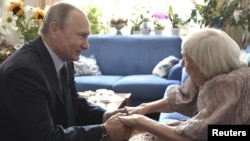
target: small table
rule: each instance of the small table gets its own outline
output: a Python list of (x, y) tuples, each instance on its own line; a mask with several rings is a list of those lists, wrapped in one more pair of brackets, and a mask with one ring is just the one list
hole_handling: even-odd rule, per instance
[(131, 106), (131, 93), (116, 93), (114, 97), (110, 103), (107, 103), (105, 108), (113, 110), (117, 109), (122, 108), (125, 106)]
[(131, 104), (131, 93), (116, 93), (110, 98), (113, 98), (109, 101), (111, 102), (106, 102), (94, 103), (108, 110), (115, 110), (121, 108), (123, 108), (125, 106), (130, 106)]

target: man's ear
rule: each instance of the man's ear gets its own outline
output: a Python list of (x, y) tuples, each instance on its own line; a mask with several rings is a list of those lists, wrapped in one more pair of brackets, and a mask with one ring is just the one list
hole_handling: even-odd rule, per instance
[(58, 30), (58, 28), (59, 28), (57, 23), (53, 21), (53, 23), (52, 21), (49, 25), (49, 31), (50, 35), (54, 38), (56, 38), (57, 34), (56, 34)]

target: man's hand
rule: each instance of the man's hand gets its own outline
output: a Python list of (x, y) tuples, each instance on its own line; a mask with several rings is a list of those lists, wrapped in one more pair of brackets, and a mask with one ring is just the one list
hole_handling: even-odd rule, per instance
[(133, 128), (137, 128), (137, 123), (138, 125), (137, 121), (143, 118), (144, 118), (144, 116), (139, 114), (132, 114), (134, 115), (124, 116), (122, 115), (118, 116), (118, 119), (124, 124), (128, 126)]
[(106, 111), (104, 114), (103, 118), (103, 122), (104, 122), (110, 118), (112, 116), (117, 114), (118, 113), (127, 113), (127, 109), (123, 108), (122, 109), (118, 109), (113, 111)]
[(109, 134), (110, 139), (113, 141), (121, 141), (128, 140), (130, 137), (132, 132), (132, 128), (129, 127), (123, 124), (118, 118), (118, 116), (123, 116), (127, 114), (124, 113), (119, 113), (117, 114), (112, 116), (103, 124), (106, 129), (108, 134)]

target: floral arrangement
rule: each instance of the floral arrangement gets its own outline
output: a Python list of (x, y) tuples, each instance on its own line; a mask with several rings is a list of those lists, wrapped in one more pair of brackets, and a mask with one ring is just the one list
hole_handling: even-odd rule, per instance
[(44, 16), (45, 14), (45, 10), (41, 10), (40, 8), (36, 8), (29, 6), (24, 6), (23, 2), (19, 0), (15, 0), (11, 1), (7, 1), (7, 10), (0, 19), (0, 63), (1, 63), (9, 56), (21, 47), (18, 45), (9, 45), (6, 43), (6, 39), (5, 35), (9, 34), (14, 31), (18, 31), (23, 37), (24, 40), (26, 41), (34, 39), (38, 36), (38, 31), (41, 24)]
[(39, 9), (41, 8), (36, 8), (29, 6), (24, 6), (24, 4), (22, 1), (18, 0), (14, 1), (12, 1), (7, 4), (8, 19), (13, 19), (11, 20), (15, 21), (16, 30), (22, 34), (25, 41), (31, 40), (37, 37), (38, 35), (38, 31), (41, 24), (45, 15), (45, 10)]
[[(17, 18), (16, 16), (12, 16), (12, 14), (10, 13), (6, 13), (5, 15), (4, 13), (2, 19), (0, 16), (0, 33), (3, 34), (7, 34), (9, 33), (11, 29), (17, 30), (16, 25), (15, 27), (15, 22)], [(1, 43), (3, 39), (1, 36)]]
[(163, 21), (163, 20), (167, 20), (169, 17), (169, 16), (163, 13), (156, 13), (151, 16), (154, 18), (155, 18), (154, 23), (154, 29), (157, 30), (164, 30), (165, 26), (164, 22)]
[(110, 22), (110, 26), (116, 28), (116, 29), (120, 29), (127, 25), (127, 21), (129, 21), (127, 19), (119, 18), (111, 18)]

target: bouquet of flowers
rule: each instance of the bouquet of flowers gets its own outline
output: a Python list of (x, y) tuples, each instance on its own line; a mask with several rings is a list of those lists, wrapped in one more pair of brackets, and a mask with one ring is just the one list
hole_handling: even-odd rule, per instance
[(110, 26), (115, 28), (119, 30), (120, 29), (127, 25), (127, 21), (129, 20), (121, 18), (114, 19), (116, 18), (112, 18), (110, 21)]
[(41, 8), (36, 8), (29, 6), (24, 6), (24, 4), (22, 1), (18, 0), (15, 1), (12, 1), (7, 4), (7, 12), (13, 14), (8, 17), (11, 17), (15, 22), (17, 31), (21, 33), (22, 34), (25, 41), (31, 40), (37, 37), (39, 28), (43, 20), (45, 14), (45, 10), (39, 9)]
[(7, 10), (0, 19), (0, 63), (1, 63), (9, 56), (21, 47), (17, 45), (10, 45), (6, 43), (6, 40), (5, 35), (9, 34), (10, 32), (17, 31), (22, 35), (24, 40), (26, 41), (34, 39), (38, 36), (38, 31), (41, 24), (44, 16), (45, 14), (45, 10), (41, 10), (40, 8), (36, 8), (29, 6), (24, 6), (23, 2), (19, 0), (7, 1)]
[(115, 28), (117, 30), (116, 34), (122, 34), (121, 31), (122, 28), (127, 25), (128, 20), (126, 19), (120, 18), (114, 19), (116, 18), (112, 18), (110, 21), (110, 26)]

